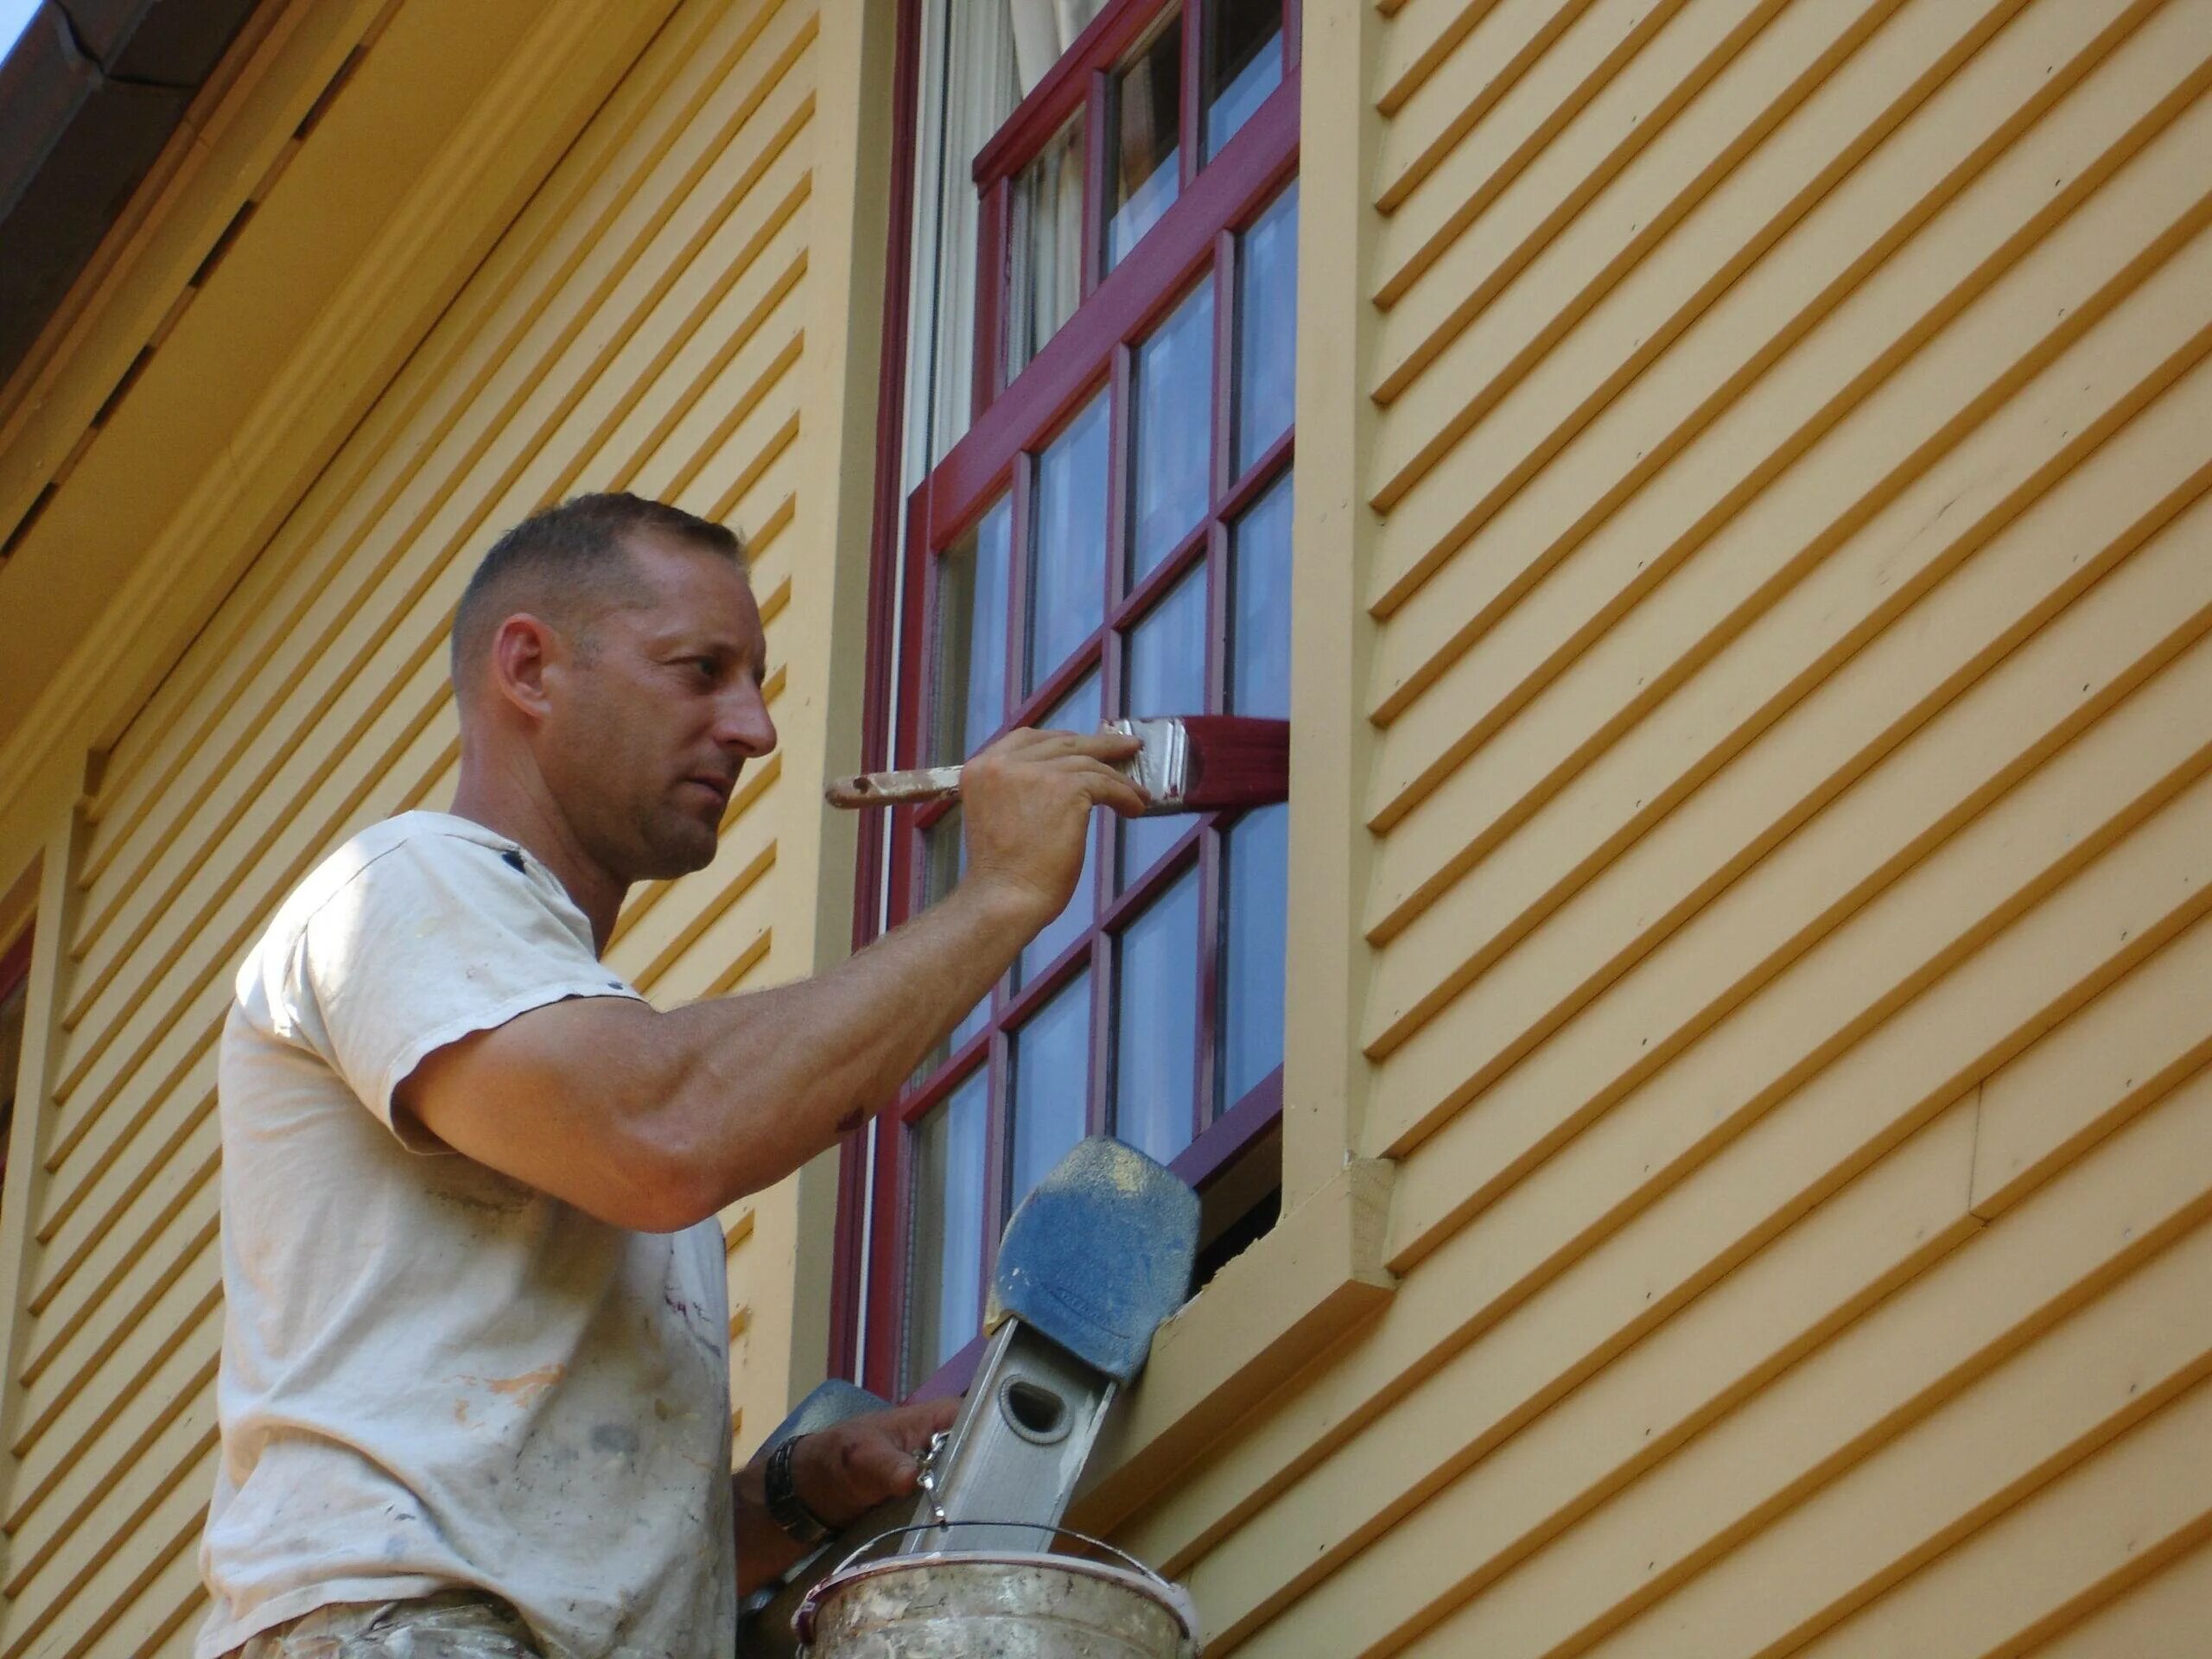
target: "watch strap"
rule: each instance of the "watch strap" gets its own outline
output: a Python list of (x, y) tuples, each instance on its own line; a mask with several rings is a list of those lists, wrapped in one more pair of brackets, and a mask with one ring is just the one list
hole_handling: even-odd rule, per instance
[(788, 1535), (803, 1545), (815, 1545), (827, 1536), (830, 1529), (804, 1503), (798, 1492), (792, 1469), (794, 1453), (804, 1434), (785, 1440), (770, 1454), (764, 1470), (765, 1503), (771, 1519)]

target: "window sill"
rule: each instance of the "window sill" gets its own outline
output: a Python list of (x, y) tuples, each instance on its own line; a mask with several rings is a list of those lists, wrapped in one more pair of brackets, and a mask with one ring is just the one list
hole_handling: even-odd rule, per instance
[(1354, 1160), (1245, 1252), (1224, 1266), (1210, 1284), (1159, 1331), (1145, 1371), (1092, 1452), (1084, 1482), (1070, 1510), (1070, 1524), (1087, 1531), (1109, 1533), (1169, 1484), (1179, 1471), (1324, 1349), (1382, 1310), (1396, 1282), (1383, 1263), (1393, 1165), (1386, 1160)]

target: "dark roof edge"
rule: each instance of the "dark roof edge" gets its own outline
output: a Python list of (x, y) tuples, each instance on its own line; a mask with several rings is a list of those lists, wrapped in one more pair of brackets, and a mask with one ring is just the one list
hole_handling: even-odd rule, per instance
[(12, 375), (128, 203), (258, 0), (45, 0), (0, 67), (0, 385)]

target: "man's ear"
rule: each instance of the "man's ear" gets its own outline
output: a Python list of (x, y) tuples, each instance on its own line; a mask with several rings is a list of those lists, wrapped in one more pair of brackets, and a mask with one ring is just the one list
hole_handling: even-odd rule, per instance
[(495, 695), (535, 721), (544, 718), (550, 709), (546, 671), (563, 653), (563, 642), (551, 625), (528, 612), (510, 614), (498, 626), (493, 637), (488, 664), (490, 688)]

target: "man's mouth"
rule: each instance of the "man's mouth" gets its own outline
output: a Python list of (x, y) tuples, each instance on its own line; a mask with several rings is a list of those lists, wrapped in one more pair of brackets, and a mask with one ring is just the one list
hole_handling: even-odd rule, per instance
[(709, 774), (692, 774), (684, 780), (710, 792), (715, 798), (718, 808), (726, 809), (734, 787), (735, 778)]

